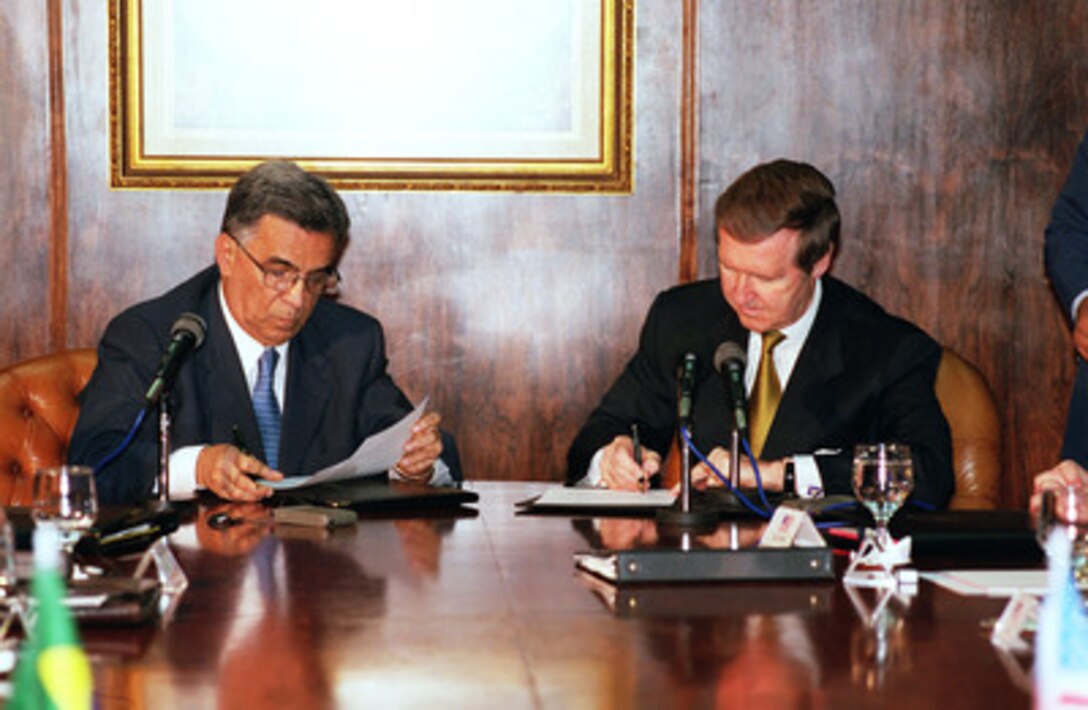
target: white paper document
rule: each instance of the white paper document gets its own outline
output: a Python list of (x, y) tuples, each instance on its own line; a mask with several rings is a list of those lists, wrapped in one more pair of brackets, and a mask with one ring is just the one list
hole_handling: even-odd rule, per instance
[(1018, 593), (1041, 595), (1047, 590), (1047, 570), (952, 570), (937, 572), (921, 572), (923, 578), (959, 594), (969, 596), (1010, 597)]
[(615, 490), (602, 488), (580, 487), (567, 487), (558, 485), (549, 488), (530, 503), (533, 508), (641, 508), (663, 508), (672, 505), (676, 496), (670, 490), (654, 489), (644, 492)]
[(428, 398), (424, 398), (417, 407), (398, 422), (384, 430), (365, 439), (350, 457), (338, 463), (321, 470), (309, 476), (286, 477), (280, 481), (259, 480), (258, 483), (277, 490), (290, 490), (318, 484), (383, 473), (389, 470), (403, 456), (403, 447), (410, 435), (412, 428), (424, 412)]

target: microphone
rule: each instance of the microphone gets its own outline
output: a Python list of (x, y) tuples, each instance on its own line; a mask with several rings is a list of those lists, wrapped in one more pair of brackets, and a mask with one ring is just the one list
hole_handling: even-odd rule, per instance
[(732, 341), (723, 341), (716, 350), (713, 359), (714, 368), (725, 378), (735, 428), (740, 434), (742, 438), (747, 438), (747, 406), (744, 382), (744, 374), (746, 366), (746, 353), (738, 344)]
[(200, 347), (205, 337), (206, 323), (200, 316), (186, 311), (176, 320), (171, 329), (171, 338), (164, 353), (154, 379), (145, 396), (147, 406), (157, 403), (174, 378), (183, 361), (190, 351)]
[(693, 405), (693, 393), (695, 386), (696, 357), (694, 353), (689, 352), (684, 355), (683, 361), (678, 368), (679, 395), (678, 400), (678, 418), (681, 423), (686, 425), (691, 421)]

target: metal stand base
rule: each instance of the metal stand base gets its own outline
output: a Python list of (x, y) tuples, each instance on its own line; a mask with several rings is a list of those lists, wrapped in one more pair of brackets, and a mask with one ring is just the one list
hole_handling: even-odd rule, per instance
[(657, 511), (655, 516), (658, 524), (686, 528), (716, 526), (719, 520), (718, 511), (707, 509), (696, 510), (694, 509), (684, 510), (680, 508), (665, 508)]

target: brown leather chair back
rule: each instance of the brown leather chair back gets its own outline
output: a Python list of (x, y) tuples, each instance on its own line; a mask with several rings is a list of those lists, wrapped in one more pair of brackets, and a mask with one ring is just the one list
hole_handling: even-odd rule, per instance
[(63, 463), (79, 411), (77, 396), (86, 384), (96, 364), (96, 352), (92, 349), (79, 349), (59, 352), (20, 362), (0, 371), (0, 505), (29, 505), (32, 499), (33, 473), (40, 468)]
[(1001, 425), (994, 397), (985, 378), (977, 368), (953, 351), (945, 348), (935, 380), (935, 391), (941, 407), (951, 429), (956, 490), (949, 505), (949, 509), (993, 509), (998, 507), (1001, 499)]

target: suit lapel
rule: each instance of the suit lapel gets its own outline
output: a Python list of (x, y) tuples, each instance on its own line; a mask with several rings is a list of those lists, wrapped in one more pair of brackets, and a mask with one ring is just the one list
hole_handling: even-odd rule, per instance
[(217, 290), (213, 289), (205, 301), (204, 311), (208, 322), (208, 329), (198, 366), (200, 371), (197, 381), (202, 397), (212, 405), (201, 408), (208, 416), (209, 441), (235, 443), (234, 429), (236, 428), (243, 444), (256, 455), (263, 458), (264, 454), (243, 369), (220, 307)]
[(822, 432), (831, 417), (836, 403), (830, 384), (844, 369), (843, 348), (845, 335), (834, 302), (833, 289), (828, 287), (825, 280), (824, 295), (814, 322), (785, 389), (764, 447), (764, 457), (771, 460), (796, 452), (785, 450), (785, 442), (789, 441), (796, 445), (805, 432)]
[(309, 474), (314, 472), (301, 470), (305, 462), (312, 458), (309, 448), (323, 440), (318, 436), (331, 392), (332, 378), (328, 360), (319, 344), (315, 341), (319, 339), (310, 328), (306, 328), (293, 340), (290, 348), (281, 439), (280, 466), (286, 475)]

